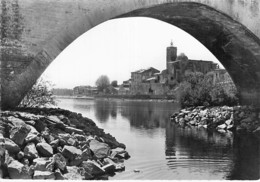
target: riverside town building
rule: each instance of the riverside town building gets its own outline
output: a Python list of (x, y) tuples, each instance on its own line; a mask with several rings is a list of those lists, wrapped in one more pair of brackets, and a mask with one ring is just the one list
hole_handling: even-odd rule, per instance
[(183, 54), (182, 56), (177, 56), (177, 47), (174, 47), (172, 41), (171, 44), (166, 50), (167, 51), (166, 58), (166, 69), (161, 71), (162, 72), (152, 67), (146, 69), (142, 69), (135, 71), (131, 73), (131, 79), (123, 82), (119, 89), (119, 95), (171, 95), (173, 94), (177, 84), (181, 82), (186, 74), (190, 72), (200, 72), (204, 74), (210, 74), (213, 76), (213, 80), (214, 84), (221, 82), (230, 82), (232, 81), (229, 75), (225, 69), (220, 69), (218, 64), (211, 61), (201, 60), (194, 60), (188, 59), (188, 57)]

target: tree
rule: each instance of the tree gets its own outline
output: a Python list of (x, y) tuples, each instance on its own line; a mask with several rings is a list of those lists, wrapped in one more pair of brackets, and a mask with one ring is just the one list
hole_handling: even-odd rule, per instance
[(56, 105), (56, 103), (53, 96), (52, 89), (51, 89), (53, 85), (48, 81), (41, 79), (39, 79), (35, 85), (32, 88), (26, 95), (19, 105), (19, 107), (43, 107)]
[(97, 86), (99, 91), (103, 92), (109, 87), (110, 83), (108, 76), (104, 75), (101, 75), (96, 81), (96, 86)]
[(111, 86), (116, 87), (118, 87), (118, 82), (115, 80), (111, 82)]
[(180, 92), (179, 99), (179, 103), (180, 103), (182, 107), (198, 106), (202, 105), (206, 106), (237, 105), (238, 103), (238, 93), (234, 84), (235, 83), (220, 83), (214, 84), (213, 81), (213, 77), (212, 77), (208, 74), (209, 75), (204, 75), (201, 73), (188, 73), (190, 74), (186, 74), (184, 80), (180, 85), (179, 94)]

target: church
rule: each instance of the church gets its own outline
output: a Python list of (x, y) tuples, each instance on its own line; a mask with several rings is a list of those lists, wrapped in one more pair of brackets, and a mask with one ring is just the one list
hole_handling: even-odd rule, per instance
[[(183, 53), (177, 56), (177, 47), (173, 46), (173, 43), (171, 42), (170, 46), (166, 48), (166, 68), (167, 69), (160, 71), (152, 67), (145, 69), (141, 69), (130, 73), (132, 78), (124, 82), (119, 90), (119, 94), (121, 93), (133, 95), (169, 95), (173, 94), (173, 90), (175, 86), (183, 80), (185, 75), (189, 72), (200, 72), (204, 74), (220, 70), (218, 64), (211, 61), (201, 60), (194, 60), (188, 59), (188, 57)], [(221, 71), (226, 73), (225, 69), (221, 69)]]

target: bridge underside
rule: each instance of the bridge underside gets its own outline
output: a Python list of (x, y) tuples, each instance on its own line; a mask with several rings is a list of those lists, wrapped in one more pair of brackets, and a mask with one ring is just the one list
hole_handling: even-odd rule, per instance
[[(237, 87), (240, 93), (240, 99), (242, 104), (254, 104), (260, 106), (260, 39), (256, 36), (243, 25), (222, 13), (214, 9), (204, 5), (196, 3), (169, 3), (136, 10), (125, 14), (121, 13), (115, 16), (109, 17), (107, 19), (115, 18), (134, 17), (148, 17), (157, 19), (178, 27), (190, 34), (194, 37), (210, 50), (223, 65), (229, 73)], [(30, 56), (18, 53), (19, 59), (30, 59), (29, 63), (21, 73), (15, 75), (9, 80), (10, 76), (2, 75), (2, 109), (12, 108), (17, 106), (27, 92), (32, 86), (42, 73), (59, 53), (74, 40), (83, 33), (90, 29), (90, 26), (82, 26), (82, 24), (86, 24), (83, 19), (77, 26), (70, 27), (69, 33), (65, 31), (60, 33), (65, 36), (57, 36), (56, 41), (60, 44), (55, 44), (51, 41), (45, 45), (45, 49), (39, 50), (37, 54)], [(13, 57), (13, 53), (8, 52), (3, 55), (3, 63), (8, 62)], [(55, 54), (52, 50), (58, 50)], [(93, 23), (94, 25), (99, 23)]]

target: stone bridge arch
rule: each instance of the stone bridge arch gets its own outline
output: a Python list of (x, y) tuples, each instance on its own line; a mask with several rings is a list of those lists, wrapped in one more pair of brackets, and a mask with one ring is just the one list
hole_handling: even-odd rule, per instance
[(260, 19), (260, 6), (257, 0), (142, 0), (58, 0), (1, 0), (0, 10), (1, 14), (1, 105), (2, 109), (7, 109), (16, 107), (27, 92), (57, 55), (78, 37), (93, 27), (109, 19), (127, 17), (148, 17), (157, 19), (179, 27), (190, 34), (198, 40), (214, 54), (228, 71), (236, 85), (240, 93), (241, 102), (245, 104), (253, 104), (260, 105)]

